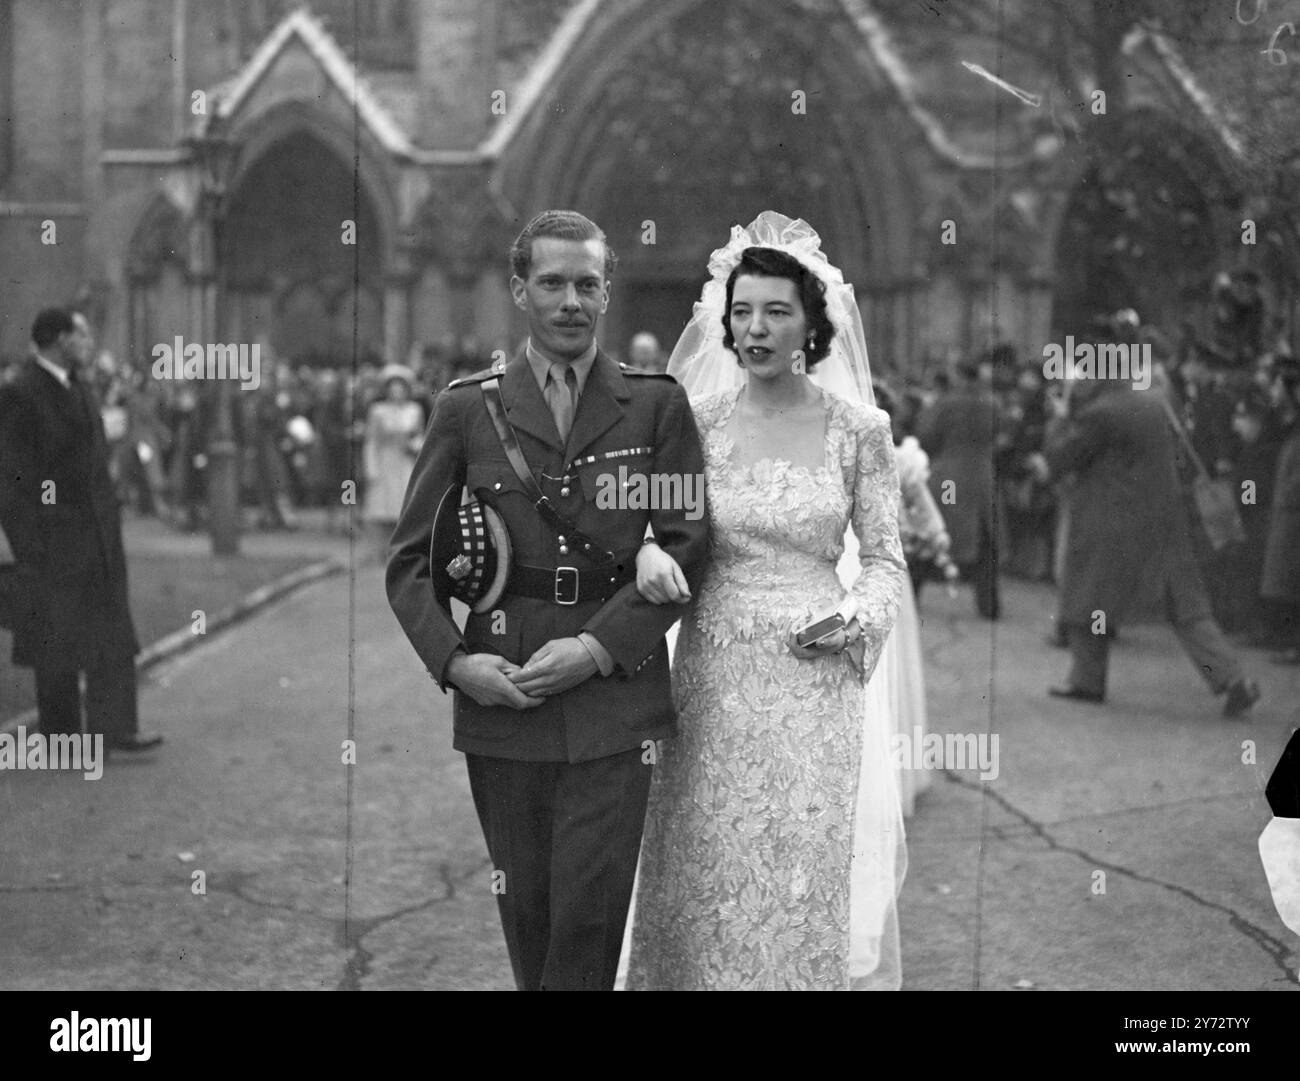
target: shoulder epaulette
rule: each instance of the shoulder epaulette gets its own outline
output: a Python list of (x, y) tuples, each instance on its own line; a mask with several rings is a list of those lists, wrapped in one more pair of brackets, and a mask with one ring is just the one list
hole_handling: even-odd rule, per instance
[(493, 366), (454, 380), (448, 384), (447, 389), (451, 389), (461, 386), (483, 382), (491, 378), (498, 377), (504, 374), (504, 367)]
[(620, 361), (619, 365), (621, 373), (626, 376), (658, 377), (676, 383), (676, 379), (672, 376), (665, 372), (649, 371), (632, 367)]

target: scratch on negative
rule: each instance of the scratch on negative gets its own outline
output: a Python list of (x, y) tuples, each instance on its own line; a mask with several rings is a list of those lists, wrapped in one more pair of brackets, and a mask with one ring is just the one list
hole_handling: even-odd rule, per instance
[(1032, 94), (1017, 87), (996, 76), (980, 65), (962, 60), (962, 65), (969, 70), (1007, 91), (1023, 102), (1034, 107), (1041, 107), (1041, 95)]

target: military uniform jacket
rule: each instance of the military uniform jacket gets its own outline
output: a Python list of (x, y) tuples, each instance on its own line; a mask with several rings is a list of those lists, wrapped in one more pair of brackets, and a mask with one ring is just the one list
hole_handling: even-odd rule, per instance
[[(491, 652), (521, 665), (548, 640), (590, 632), (610, 654), (617, 667), (608, 678), (599, 674), (534, 708), (484, 707), (458, 691), (454, 698), (454, 747), (463, 752), (518, 760), (580, 762), (615, 754), (674, 734), (665, 633), (684, 612), (679, 605), (656, 606), (642, 599), (632, 580), (606, 601), (594, 599), (572, 605), (506, 592), (492, 611), (469, 615), (462, 635), (432, 587), (429, 564), (432, 523), (444, 493), (464, 487), (499, 512), (511, 537), (514, 564), (545, 568), (574, 567), (584, 576), (602, 563), (575, 546), (561, 554), (558, 530), (541, 517), (509, 462), (482, 397), (481, 382), (499, 376), (506, 412), (537, 482), (559, 510), (631, 572), (648, 523), (661, 546), (679, 562), (694, 593), (702, 574), (709, 533), (709, 516), (703, 497), (703, 456), (698, 433), (685, 392), (671, 377), (632, 372), (598, 351), (578, 404), (567, 447), (562, 443), (550, 411), (522, 350), (504, 370), (482, 372), (452, 384), (438, 397), (390, 545), (386, 587), (392, 608), (424, 665), (445, 691), (447, 663), (456, 651)], [(610, 498), (621, 486), (616, 481), (636, 474), (693, 477), (700, 500), (698, 510), (677, 506), (644, 507), (636, 497)]]

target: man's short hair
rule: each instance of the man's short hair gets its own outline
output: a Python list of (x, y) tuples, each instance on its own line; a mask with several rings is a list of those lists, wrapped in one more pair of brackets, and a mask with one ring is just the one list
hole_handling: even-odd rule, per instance
[(52, 307), (41, 310), (36, 317), (31, 329), (31, 338), (38, 349), (44, 349), (54, 344), (62, 334), (75, 332), (74, 313), (70, 308)]
[(599, 240), (604, 246), (604, 274), (606, 281), (611, 280), (618, 261), (603, 230), (587, 217), (575, 211), (565, 210), (548, 210), (542, 212), (529, 221), (516, 239), (510, 251), (511, 270), (514, 275), (526, 281), (531, 268), (533, 240), (543, 237), (575, 241)]

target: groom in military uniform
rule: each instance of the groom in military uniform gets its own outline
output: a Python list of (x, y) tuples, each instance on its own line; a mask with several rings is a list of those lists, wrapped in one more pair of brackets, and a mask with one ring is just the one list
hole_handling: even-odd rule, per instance
[[(646, 602), (635, 589), (635, 557), (648, 532), (679, 563), (689, 587), (698, 585), (708, 541), (708, 514), (682, 506), (635, 509), (608, 499), (609, 475), (703, 477), (702, 450), (685, 392), (668, 376), (635, 371), (613, 361), (596, 346), (596, 329), (609, 301), (614, 257), (600, 228), (575, 211), (545, 211), (526, 226), (511, 249), (512, 295), (529, 323), (529, 340), (510, 363), (454, 382), (438, 398), (390, 546), (386, 585), (390, 603), (420, 658), (441, 689), (455, 689), (454, 747), (466, 754), (471, 789), (494, 869), (481, 885), (495, 891), (517, 985), (522, 990), (601, 990), (613, 986), (639, 849), (655, 744), (675, 731), (665, 634), (682, 610)], [(462, 634), (451, 619), (449, 594), (473, 604)], [(459, 507), (463, 487), (478, 507)]]

